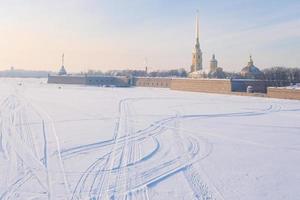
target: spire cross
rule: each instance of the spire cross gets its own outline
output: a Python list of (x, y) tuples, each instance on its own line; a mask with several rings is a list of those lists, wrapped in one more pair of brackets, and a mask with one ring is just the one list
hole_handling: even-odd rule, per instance
[(253, 63), (252, 55), (250, 53), (250, 62)]

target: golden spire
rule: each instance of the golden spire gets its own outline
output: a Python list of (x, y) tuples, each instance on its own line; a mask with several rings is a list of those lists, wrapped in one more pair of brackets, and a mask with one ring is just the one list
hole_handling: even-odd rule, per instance
[(199, 33), (200, 35), (199, 30), (199, 10), (197, 10), (196, 13), (197, 13), (196, 18), (196, 40), (200, 41), (199, 40)]

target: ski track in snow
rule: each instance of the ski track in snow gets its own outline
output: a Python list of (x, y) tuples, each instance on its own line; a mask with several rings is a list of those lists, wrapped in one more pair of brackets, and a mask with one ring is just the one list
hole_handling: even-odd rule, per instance
[[(16, 163), (21, 163), (21, 166), (16, 169), (17, 170), (16, 174), (20, 174), (20, 176), (16, 177), (17, 181), (13, 182), (3, 194), (2, 193), (0, 199), (15, 199), (19, 197), (19, 195), (14, 194), (15, 190), (19, 188), (24, 183), (24, 179), (28, 180), (33, 177), (38, 181), (40, 185), (45, 191), (49, 199), (68, 199), (66, 178), (63, 169), (62, 161), (60, 155), (60, 151), (57, 137), (52, 123), (49, 123), (51, 127), (46, 127), (44, 123), (45, 120), (50, 121), (51, 119), (46, 119), (40, 113), (39, 115), (42, 126), (42, 135), (44, 138), (44, 156), (41, 158), (38, 157), (36, 143), (31, 132), (29, 127), (26, 124), (27, 119), (24, 113), (29, 108), (36, 112), (34, 108), (22, 97), (18, 95), (11, 95), (6, 99), (2, 105), (4, 109), (9, 108), (6, 112), (2, 113), (1, 117), (2, 121), (7, 121), (2, 128), (2, 145), (9, 149), (6, 154), (7, 159), (9, 160), (13, 157), (17, 157)], [(49, 151), (54, 150), (59, 153), (49, 157)], [(17, 129), (15, 124), (24, 124), (26, 126), (21, 126)], [(14, 169), (14, 166), (8, 166), (9, 169)], [(51, 137), (51, 142), (47, 140)], [(57, 166), (59, 166), (59, 171), (57, 171)]]
[[(0, 115), (1, 119), (0, 151), (9, 163), (7, 175), (0, 183), (0, 187), (6, 190), (0, 192), (0, 200), (17, 199), (22, 199), (26, 194), (26, 198), (49, 199), (123, 199), (130, 200), (139, 199), (146, 200), (151, 199), (148, 191), (150, 187), (177, 173), (182, 173), (188, 182), (195, 199), (224, 199), (222, 195), (201, 169), (201, 160), (209, 156), (213, 150), (213, 146), (208, 140), (201, 136), (201, 129), (198, 137), (180, 128), (181, 121), (223, 117), (238, 117), (262, 115), (280, 111), (282, 107), (278, 104), (273, 104), (264, 110), (256, 111), (204, 115), (199, 114), (191, 115), (183, 115), (177, 114), (151, 123), (146, 128), (139, 130), (134, 127), (134, 120), (135, 114), (132, 106), (134, 102), (146, 100), (150, 102), (152, 98), (132, 98), (124, 99), (119, 102), (119, 116), (116, 120), (113, 139), (74, 147), (67, 149), (61, 149), (52, 118), (44, 111), (36, 105), (32, 105), (26, 98), (19, 94), (15, 94), (8, 97), (2, 102)], [(68, 174), (64, 166), (64, 161), (80, 155), (100, 150), (106, 152), (92, 162), (79, 176), (76, 183), (68, 184)], [(36, 136), (28, 125), (28, 112), (34, 112), (40, 119), (41, 131), (39, 137), (43, 138), (44, 143), (42, 146), (35, 141)], [(34, 194), (24, 192), (21, 188), (33, 182), (34, 179), (40, 186), (38, 191)], [(166, 138), (173, 142), (167, 144)], [(12, 174), (17, 174), (16, 178)]]

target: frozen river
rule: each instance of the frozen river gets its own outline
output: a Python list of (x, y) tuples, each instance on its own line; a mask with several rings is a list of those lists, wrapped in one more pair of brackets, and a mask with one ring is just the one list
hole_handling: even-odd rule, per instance
[(45, 79), (7, 79), (1, 78), (0, 83), (0, 200), (31, 199), (136, 199), (141, 200), (190, 199), (245, 199), (249, 200), (258, 199), (268, 200), (281, 199), (297, 199), (300, 195), (300, 101), (285, 100), (173, 91), (168, 89), (146, 88), (106, 88), (70, 85), (48, 85)]

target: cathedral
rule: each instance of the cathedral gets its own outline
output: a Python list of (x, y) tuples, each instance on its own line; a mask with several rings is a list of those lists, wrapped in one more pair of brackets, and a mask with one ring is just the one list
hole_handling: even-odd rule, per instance
[(204, 69), (203, 70), (203, 65), (202, 52), (200, 47), (199, 30), (199, 16), (197, 13), (196, 20), (196, 37), (195, 46), (192, 55), (192, 63), (189, 75), (190, 78), (223, 78), (226, 76), (225, 75), (222, 68), (218, 67), (218, 63), (216, 59), (214, 53), (210, 62), (210, 67), (208, 70)]
[[(200, 47), (199, 26), (199, 16), (197, 12), (196, 21), (196, 37), (195, 44), (192, 55), (192, 64), (190, 69), (190, 73), (188, 75), (189, 78), (215, 78), (222, 79), (226, 77), (224, 72), (222, 68), (218, 66), (218, 62), (214, 53), (210, 61), (210, 64), (208, 69), (203, 69), (203, 64), (202, 51)], [(260, 80), (264, 79), (264, 74), (255, 66), (253, 60), (251, 55), (247, 66), (243, 68), (242, 69), (240, 73), (240, 77), (244, 79), (260, 79)]]

